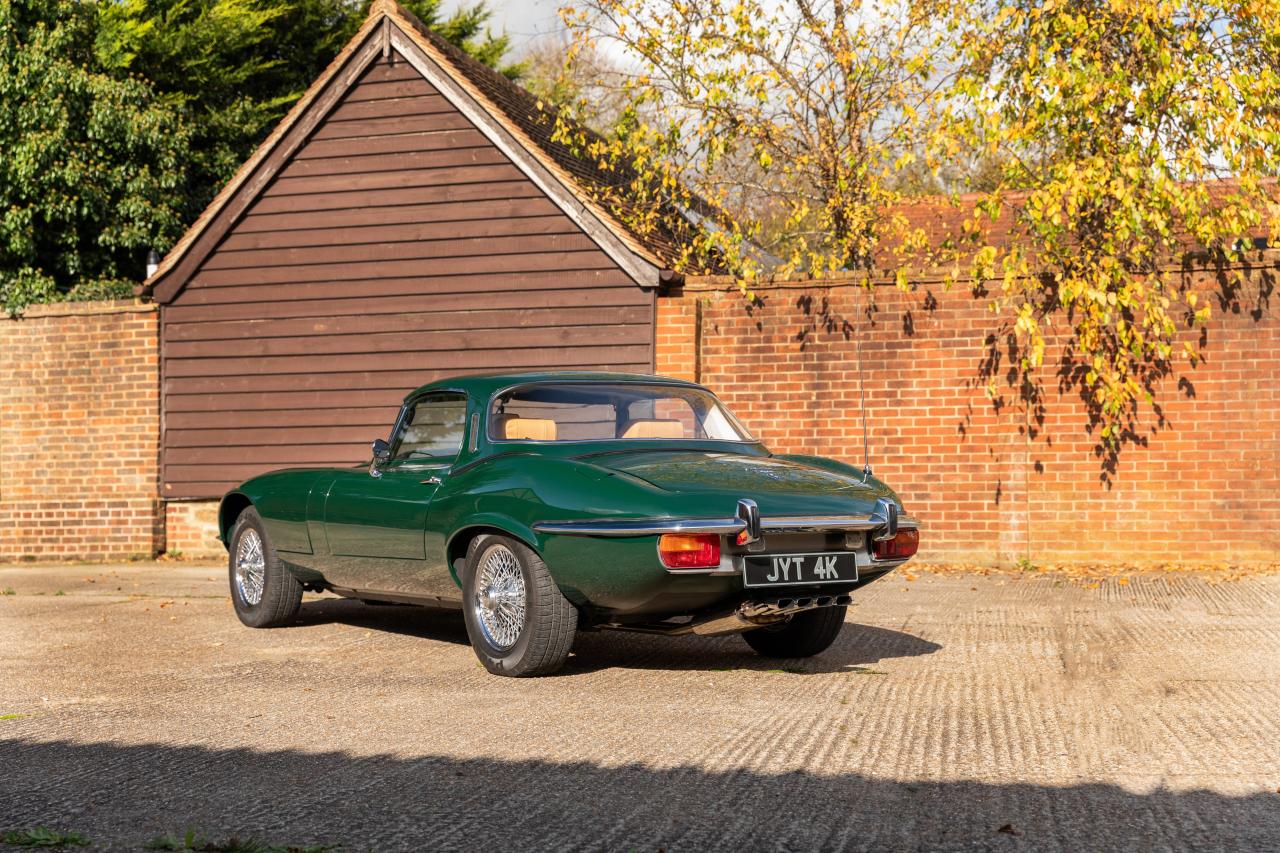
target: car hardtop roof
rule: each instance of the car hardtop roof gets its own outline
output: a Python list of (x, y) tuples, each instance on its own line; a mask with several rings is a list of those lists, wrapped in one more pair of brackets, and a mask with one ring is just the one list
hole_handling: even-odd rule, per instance
[(545, 382), (591, 382), (664, 384), (695, 388), (702, 388), (703, 386), (684, 380), (656, 375), (615, 372), (565, 371), (544, 371), (536, 372), (481, 374), (464, 375), (437, 380), (417, 388), (405, 397), (406, 401), (428, 392), (436, 390), (463, 390), (476, 397), (486, 399), (497, 391), (514, 386)]

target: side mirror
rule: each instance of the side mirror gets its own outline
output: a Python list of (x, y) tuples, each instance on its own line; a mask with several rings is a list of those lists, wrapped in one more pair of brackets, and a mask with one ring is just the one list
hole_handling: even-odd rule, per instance
[(382, 475), (381, 467), (390, 459), (391, 451), (390, 446), (386, 440), (382, 439), (377, 439), (373, 441), (371, 446), (373, 457), (369, 467), (369, 472), (371, 476), (378, 477)]

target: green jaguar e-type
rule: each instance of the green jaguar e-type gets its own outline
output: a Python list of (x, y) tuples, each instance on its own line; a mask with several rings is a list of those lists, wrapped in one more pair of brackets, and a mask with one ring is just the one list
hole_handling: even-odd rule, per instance
[(740, 634), (757, 653), (773, 657), (810, 657), (830, 647), (841, 628), (852, 591), (892, 570), (916, 553), (919, 532), (893, 492), (863, 469), (820, 457), (771, 454), (705, 387), (656, 376), (603, 373), (533, 373), (463, 377), (435, 382), (408, 394), (387, 440), (373, 441), (371, 463), (353, 468), (288, 469), (253, 478), (223, 497), (219, 532), (229, 551), (230, 584), (236, 613), (247, 626), (272, 627), (292, 621), (304, 590), (324, 590), (365, 601), (461, 606), (475, 653), (490, 672), (516, 677), (551, 673), (565, 662), (576, 630), (615, 629), (668, 634)]

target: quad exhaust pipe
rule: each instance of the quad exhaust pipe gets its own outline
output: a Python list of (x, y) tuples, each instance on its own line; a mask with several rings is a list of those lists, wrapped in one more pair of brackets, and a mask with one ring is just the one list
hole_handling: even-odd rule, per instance
[(690, 632), (700, 635), (711, 636), (736, 633), (783, 622), (797, 613), (824, 607), (849, 605), (853, 598), (847, 594), (833, 596), (784, 598), (766, 602), (745, 602), (729, 613), (716, 615), (681, 626), (681, 633)]
[(785, 621), (795, 614), (823, 607), (846, 606), (852, 603), (852, 596), (848, 594), (792, 597), (764, 601), (745, 601), (732, 610), (708, 615), (678, 624), (667, 623), (625, 624), (610, 623), (597, 626), (600, 628), (650, 634), (672, 635), (695, 634), (707, 636), (725, 635), (777, 624)]

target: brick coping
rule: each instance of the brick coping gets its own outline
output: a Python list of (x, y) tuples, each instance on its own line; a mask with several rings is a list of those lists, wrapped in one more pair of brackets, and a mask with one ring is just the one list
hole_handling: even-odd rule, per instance
[(17, 318), (5, 319), (29, 319), (51, 317), (104, 315), (130, 313), (153, 313), (159, 308), (156, 304), (136, 299), (72, 302), (42, 303), (27, 306)]
[[(796, 274), (777, 276), (752, 282), (747, 286), (752, 290), (863, 286), (869, 281), (866, 273), (855, 271), (839, 271), (822, 275)], [(1252, 251), (1246, 259), (1217, 266), (1205, 258), (1188, 258), (1182, 265), (1170, 265), (1166, 271), (1187, 273), (1229, 271), (1237, 270), (1246, 271), (1269, 265), (1280, 267), (1280, 248)], [(738, 279), (733, 276), (719, 275), (689, 275), (684, 278), (683, 285), (671, 288), (673, 296), (681, 290), (698, 291), (739, 290)], [(927, 268), (905, 268), (907, 275), (912, 285), (944, 284), (950, 278), (962, 284), (965, 278), (963, 269)], [(878, 287), (897, 287), (896, 277), (879, 274), (870, 277), (869, 284)], [(1002, 275), (994, 275), (988, 280), (995, 281), (1001, 279)]]

